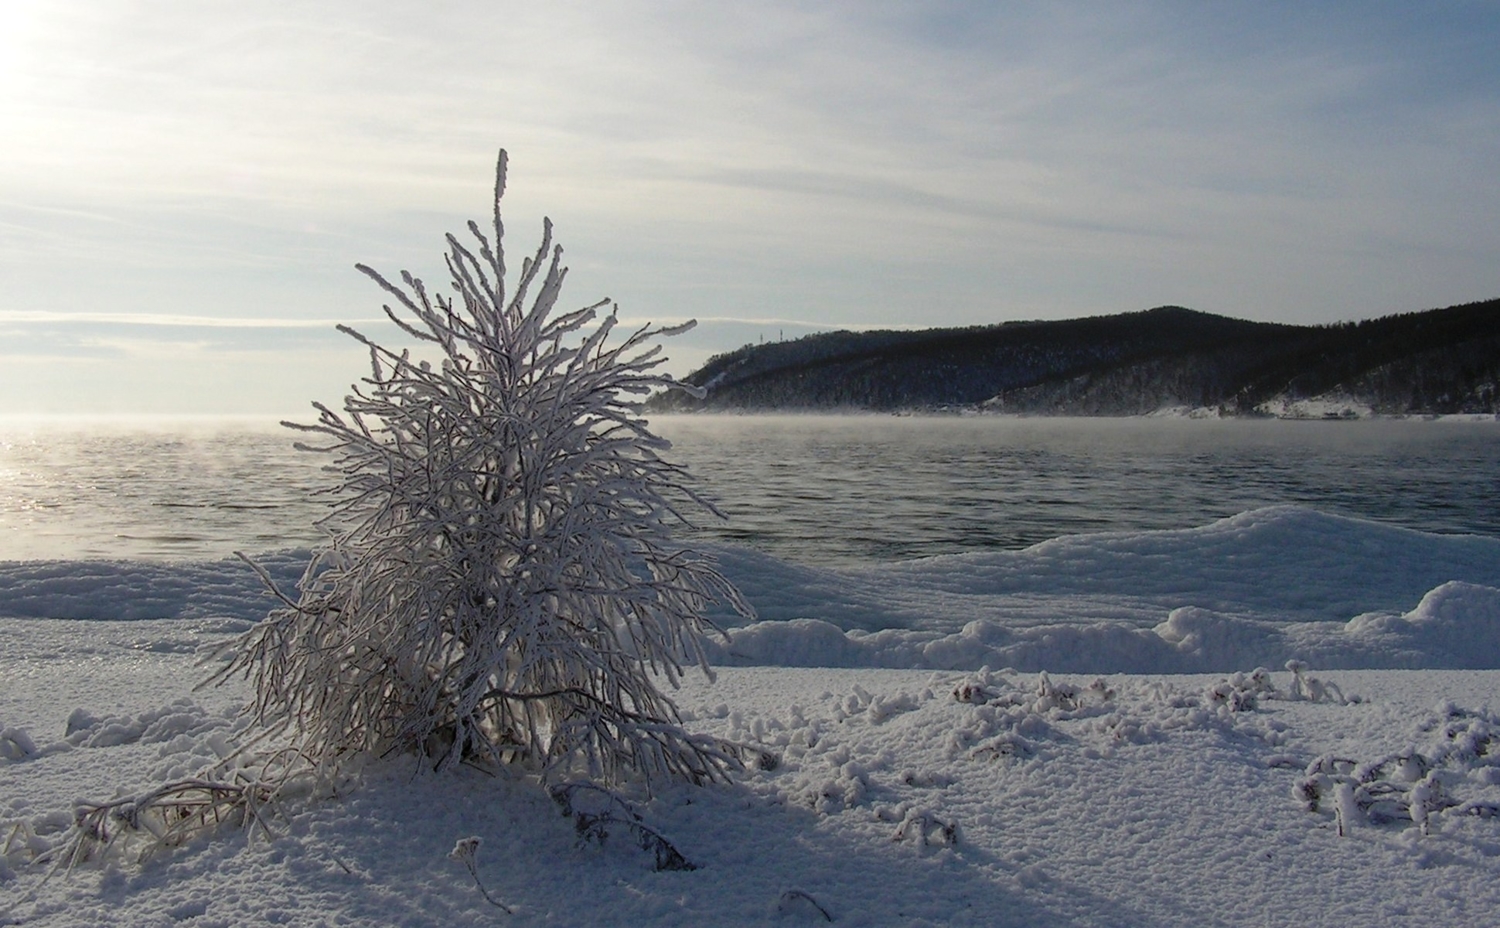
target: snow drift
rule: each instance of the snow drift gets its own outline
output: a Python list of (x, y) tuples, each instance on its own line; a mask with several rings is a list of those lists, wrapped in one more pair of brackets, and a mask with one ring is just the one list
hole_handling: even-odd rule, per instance
[[(587, 846), (531, 781), (467, 769), (439, 778), (401, 757), (372, 764), (339, 800), (296, 800), (268, 837), (235, 832), (176, 848), (138, 869), (108, 866), (50, 879), (45, 858), (76, 820), (70, 797), (132, 796), (221, 760), (233, 749), (244, 686), (190, 692), (202, 658), (271, 606), (254, 575), (235, 561), (169, 565), (128, 562), (0, 563), (0, 921), (31, 924), (434, 924), (747, 924), (1109, 925), (1296, 924), (1492, 924), (1497, 903), (1496, 832), (1500, 803), (1500, 722), (1490, 708), (1500, 671), (1500, 662), (1500, 540), (1409, 531), (1282, 506), (1183, 530), (1063, 537), (1024, 550), (942, 557), (854, 570), (810, 569), (741, 548), (718, 548), (721, 566), (761, 610), (759, 621), (731, 628), (714, 656), (725, 667), (714, 684), (691, 676), (674, 696), (691, 731), (753, 745), (768, 757), (724, 789), (668, 789), (645, 812), (698, 869), (657, 872), (628, 846)], [(260, 558), (288, 585), (306, 560), (303, 552)], [(1205, 676), (1151, 676), (1212, 667)], [(515, 913), (500, 917), (491, 894)], [(468, 845), (468, 870), (453, 854)]]
[[(793, 565), (743, 547), (714, 547), (724, 572), (756, 607), (760, 621), (731, 628), (727, 639), (711, 643), (711, 658), (720, 665), (827, 666), (973, 670), (984, 666), (1089, 673), (1165, 673), (1229, 671), (1302, 659), (1319, 668), (1500, 669), (1500, 538), (1425, 533), (1288, 505), (1250, 511), (1194, 529), (1065, 536), (1023, 550), (954, 555), (843, 570)], [(176, 564), (47, 561), (0, 564), (0, 617), (110, 620), (222, 618), (257, 621), (271, 604), (256, 576), (235, 561)], [(292, 586), (307, 554), (293, 551), (260, 557), (279, 583)]]

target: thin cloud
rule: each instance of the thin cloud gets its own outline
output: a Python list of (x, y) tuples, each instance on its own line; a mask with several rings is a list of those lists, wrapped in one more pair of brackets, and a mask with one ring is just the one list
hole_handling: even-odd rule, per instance
[(120, 325), (141, 339), (269, 342), (372, 313), (379, 300), (349, 266), (409, 267), (435, 285), (443, 277), (440, 234), (487, 215), (486, 190), (499, 144), (513, 155), (506, 224), (524, 252), (545, 214), (556, 220), (578, 292), (617, 295), (637, 319), (703, 321), (687, 347), (729, 349), (760, 333), (944, 325), (1099, 314), (1172, 303), (1264, 320), (1328, 322), (1495, 296), (1500, 207), (1500, 25), (1486, 6), (1208, 5), (1180, 2), (1013, 5), (945, 0), (922, 2), (728, 5), (675, 2), (472, 4), (443, 12), (389, 1), (218, 5), (169, 0), (143, 6), (124, 0), (21, 0), (0, 36), (0, 120), (8, 129), (0, 176), (0, 320), (17, 327)]
[(620, 320), (622, 325), (677, 325), (692, 321), (704, 326), (711, 325), (733, 325), (766, 327), (773, 326), (782, 326), (824, 331), (843, 329), (858, 331), (897, 328), (921, 328), (917, 325), (907, 325), (878, 322), (839, 322), (835, 324), (816, 320), (771, 317), (697, 316), (649, 316), (637, 315), (621, 316)]
[(315, 319), (260, 317), (223, 317), (170, 314), (31, 311), (0, 311), (0, 324), (79, 325), (92, 325), (101, 324), (115, 326), (203, 328), (278, 329), (331, 329), (339, 325), (367, 325), (384, 323), (385, 319)]

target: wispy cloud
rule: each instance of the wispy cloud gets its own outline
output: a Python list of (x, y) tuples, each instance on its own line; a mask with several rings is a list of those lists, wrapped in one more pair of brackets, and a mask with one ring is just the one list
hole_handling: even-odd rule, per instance
[(741, 338), (749, 327), (813, 328), (956, 324), (1137, 309), (1168, 302), (1261, 319), (1329, 321), (1495, 296), (1500, 204), (1500, 26), (1488, 4), (1108, 4), (936, 2), (699, 4), (687, 2), (412, 4), (392, 2), (204, 4), (187, 0), (13, 0), (0, 27), (0, 123), (7, 131), (0, 171), (0, 311), (97, 314), (165, 335), (178, 326), (305, 331), (337, 318), (365, 318), (380, 299), (349, 267), (356, 260), (442, 279), (440, 234), (484, 214), (496, 146), (512, 150), (507, 230), (514, 249), (531, 248), (542, 215), (556, 219), (581, 302), (609, 294), (641, 318), (721, 320), (694, 337)]
[(146, 327), (271, 329), (332, 329), (339, 324), (384, 323), (383, 319), (352, 320), (344, 319), (315, 319), (260, 317), (222, 317), (169, 314), (0, 310), (0, 325), (29, 323), (53, 326), (74, 325), (78, 326), (95, 325)]

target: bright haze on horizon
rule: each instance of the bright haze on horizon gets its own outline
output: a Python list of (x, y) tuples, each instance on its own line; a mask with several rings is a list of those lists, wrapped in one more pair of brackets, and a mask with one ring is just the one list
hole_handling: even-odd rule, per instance
[(1170, 303), (1247, 319), (1320, 324), (1500, 297), (1500, 6), (1489, 2), (1032, 4), (917, 2), (815, 4), (248, 2), (6, 0), (0, 25), (0, 413), (299, 413), (314, 399), (335, 403), (364, 371), (364, 352), (332, 327), (346, 321), (381, 336), (379, 290), (351, 267), (357, 261), (445, 286), (442, 234), (486, 218), (497, 148), (511, 153), (506, 215), (512, 268), (537, 245), (543, 215), (553, 218), (571, 270), (563, 307), (614, 297), (626, 322), (701, 319), (700, 329), (666, 343), (678, 375), (737, 345), (833, 328), (963, 325), (1127, 312)]

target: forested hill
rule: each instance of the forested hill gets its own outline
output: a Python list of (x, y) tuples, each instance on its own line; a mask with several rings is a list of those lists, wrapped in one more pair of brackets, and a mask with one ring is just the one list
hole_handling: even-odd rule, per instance
[(676, 390), (650, 400), (655, 410), (922, 410), (970, 407), (1005, 413), (1072, 415), (1139, 415), (1172, 408), (1204, 409), (1228, 415), (1352, 416), (1370, 414), (1500, 413), (1500, 299), (1445, 308), (1327, 326), (1301, 326), (1244, 321), (1173, 306), (1117, 315), (1061, 321), (1014, 322), (991, 326), (910, 331), (830, 332), (790, 341), (746, 347), (715, 357), (685, 380), (708, 390), (702, 401)]

